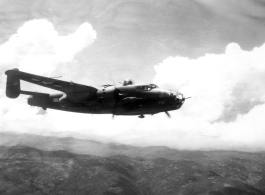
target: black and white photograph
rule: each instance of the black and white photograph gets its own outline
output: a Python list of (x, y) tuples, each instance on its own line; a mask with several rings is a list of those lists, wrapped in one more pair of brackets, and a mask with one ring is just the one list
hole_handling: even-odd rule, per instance
[(0, 0), (0, 195), (265, 195), (265, 0)]

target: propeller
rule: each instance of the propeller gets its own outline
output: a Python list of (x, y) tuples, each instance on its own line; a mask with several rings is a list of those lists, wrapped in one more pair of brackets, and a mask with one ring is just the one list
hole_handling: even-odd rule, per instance
[(116, 112), (116, 111), (118, 107), (118, 103), (123, 99), (123, 95), (121, 94), (119, 89), (116, 88), (116, 86), (113, 87), (115, 87), (114, 94), (115, 103), (113, 109), (112, 119), (114, 119)]
[(171, 118), (171, 115), (167, 112), (169, 111), (165, 111), (166, 114), (168, 118)]
[(186, 99), (192, 98), (190, 97), (186, 97), (188, 98), (183, 98), (182, 103), (184, 103)]

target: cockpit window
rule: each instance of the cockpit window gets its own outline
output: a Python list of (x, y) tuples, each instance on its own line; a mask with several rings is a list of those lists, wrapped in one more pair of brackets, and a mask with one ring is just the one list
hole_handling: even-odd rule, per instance
[(151, 91), (153, 89), (158, 88), (158, 86), (154, 84), (149, 84), (151, 85), (142, 85), (137, 87), (138, 90), (147, 91)]
[(179, 99), (183, 99), (184, 98), (183, 94), (182, 94), (178, 92), (176, 92), (176, 97)]
[(152, 89), (157, 88), (159, 87), (155, 84), (150, 84), (149, 87)]

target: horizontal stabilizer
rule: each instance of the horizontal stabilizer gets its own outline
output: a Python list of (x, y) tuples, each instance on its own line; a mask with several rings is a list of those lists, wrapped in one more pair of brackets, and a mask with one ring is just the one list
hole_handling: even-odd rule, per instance
[[(86, 99), (88, 99), (92, 97), (96, 94), (97, 90), (97, 88), (80, 84), (55, 79), (36, 75), (20, 71), (17, 69), (11, 69), (13, 70), (8, 70), (4, 73), (9, 77), (14, 78), (38, 85), (56, 90), (63, 92), (68, 94), (68, 98), (75, 100)], [(15, 93), (14, 96), (15, 98)]]
[[(11, 75), (9, 75), (7, 76), (6, 89), (6, 96), (10, 98), (17, 98), (20, 94), (20, 79)], [(16, 68), (11, 71), (20, 71)]]
[(20, 90), (20, 94), (29, 95), (37, 97), (38, 96), (48, 96), (50, 95), (46, 93), (34, 92), (28, 91)]

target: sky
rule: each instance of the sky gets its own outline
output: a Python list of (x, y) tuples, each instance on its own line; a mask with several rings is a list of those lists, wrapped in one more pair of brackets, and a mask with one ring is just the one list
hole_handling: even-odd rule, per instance
[[(18, 1), (0, 0), (0, 80), (0, 131), (23, 132), (45, 135), (57, 135), (67, 132), (74, 132), (70, 135), (81, 135), (85, 138), (142, 146), (166, 146), (178, 149), (199, 150), (212, 150), (221, 149), (226, 150), (265, 151), (265, 145), (265, 0), (166, 0), (162, 1), (148, 0), (117, 0), (113, 1), (101, 0), (80, 0), (76, 1), (66, 0), (32, 0)], [(45, 76), (61, 76), (63, 80), (94, 86), (105, 84), (115, 84), (129, 77), (139, 83), (155, 83), (161, 88), (176, 90), (191, 98), (187, 100), (181, 109), (170, 112), (170, 119), (163, 113), (140, 119), (136, 116), (118, 116), (113, 120), (111, 115), (94, 115), (63, 112), (49, 109), (46, 111), (27, 105), (27, 96), (21, 95), (16, 99), (8, 99), (5, 95), (6, 77), (4, 71), (17, 67), (22, 71)], [(43, 92), (55, 93), (55, 91), (21, 81), (22, 89)]]

